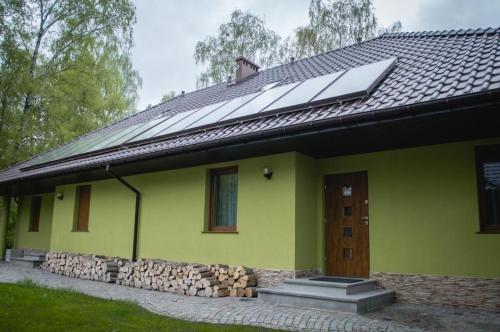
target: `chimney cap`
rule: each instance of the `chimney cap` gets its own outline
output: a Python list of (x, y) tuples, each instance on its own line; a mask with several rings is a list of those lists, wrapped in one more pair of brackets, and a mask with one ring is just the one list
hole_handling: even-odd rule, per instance
[(245, 62), (254, 66), (258, 69), (260, 69), (260, 66), (253, 62), (247, 58), (243, 56), (239, 56), (234, 60), (237, 62)]

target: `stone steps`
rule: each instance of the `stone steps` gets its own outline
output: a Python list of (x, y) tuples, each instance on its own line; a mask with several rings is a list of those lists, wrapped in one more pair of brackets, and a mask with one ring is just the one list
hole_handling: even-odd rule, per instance
[(335, 310), (359, 313), (365, 313), (376, 309), (384, 305), (394, 302), (394, 291), (377, 288), (375, 280), (365, 279), (334, 278), (330, 277), (322, 277), (320, 278), (296, 279), (287, 279), (283, 285), (284, 286), (259, 289), (258, 294), (259, 298), (266, 302), (281, 305), (286, 305), (331, 310)]
[(12, 264), (18, 265), (35, 268), (40, 266), (43, 262), (45, 258), (45, 254), (35, 252), (26, 250), (18, 249), (7, 249), (6, 254), (6, 261)]
[(43, 262), (43, 259), (30, 258), (24, 257), (14, 257), (10, 259), (10, 263), (12, 264), (29, 267), (35, 268), (40, 266)]

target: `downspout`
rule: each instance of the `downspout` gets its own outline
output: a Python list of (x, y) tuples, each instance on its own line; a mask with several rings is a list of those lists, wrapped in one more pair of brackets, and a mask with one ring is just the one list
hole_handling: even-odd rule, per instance
[(8, 194), (4, 193), (2, 196), (2, 200), (3, 204), (1, 213), (0, 218), (0, 260), (4, 260), (5, 257), (6, 243), (7, 230), (9, 221), (10, 207), (11, 199), (10, 194)]
[(134, 187), (122, 178), (113, 172), (109, 164), (106, 164), (106, 171), (135, 194), (136, 199), (135, 200), (135, 211), (134, 222), (133, 241), (132, 260), (137, 261), (138, 238), (139, 224), (139, 217), (141, 197), (141, 193)]

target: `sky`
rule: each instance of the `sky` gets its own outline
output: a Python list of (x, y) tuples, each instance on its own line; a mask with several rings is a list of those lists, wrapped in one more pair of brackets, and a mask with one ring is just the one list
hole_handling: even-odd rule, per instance
[[(267, 26), (283, 37), (291, 35), (295, 29), (308, 23), (307, 13), (310, 0), (139, 0), (135, 0), (137, 23), (134, 28), (135, 45), (132, 51), (133, 66), (139, 73), (142, 79), (142, 86), (139, 90), (137, 109), (142, 111), (147, 105), (160, 103), (162, 95), (170, 91), (191, 91), (195, 89), (196, 78), (203, 69), (200, 65), (196, 65), (193, 56), (196, 43), (211, 35), (215, 35), (219, 26), (229, 21), (231, 12), (235, 9), (249, 11), (265, 20)], [(376, 14), (381, 26), (387, 26), (398, 20), (402, 22), (403, 31), (414, 31), (490, 27), (500, 27), (500, 0), (373, 0)]]

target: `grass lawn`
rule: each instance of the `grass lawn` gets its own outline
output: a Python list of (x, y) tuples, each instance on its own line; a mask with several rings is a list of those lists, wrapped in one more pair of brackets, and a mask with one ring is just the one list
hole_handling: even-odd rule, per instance
[(131, 302), (101, 299), (85, 295), (68, 290), (54, 290), (41, 287), (29, 281), (25, 281), (17, 284), (10, 284), (0, 283), (0, 331), (117, 331), (254, 331), (264, 331), (264, 329), (250, 327), (196, 323), (170, 318), (154, 314)]

